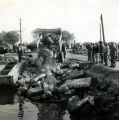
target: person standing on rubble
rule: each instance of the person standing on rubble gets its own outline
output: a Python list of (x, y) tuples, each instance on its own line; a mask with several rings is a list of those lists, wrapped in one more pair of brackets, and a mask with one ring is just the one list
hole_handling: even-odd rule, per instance
[(111, 42), (110, 47), (110, 58), (111, 66), (109, 66), (113, 68), (116, 67), (116, 52), (117, 50), (113, 42)]

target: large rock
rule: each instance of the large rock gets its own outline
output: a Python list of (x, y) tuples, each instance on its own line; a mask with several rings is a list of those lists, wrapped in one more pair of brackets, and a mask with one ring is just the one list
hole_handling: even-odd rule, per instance
[(78, 68), (79, 68), (79, 63), (75, 63), (77, 62), (70, 64), (69, 63), (69, 68), (73, 69)]
[(75, 109), (77, 105), (79, 100), (78, 96), (72, 96), (68, 101), (68, 109), (70, 112), (75, 110), (73, 109)]
[(68, 102), (68, 108), (70, 112), (74, 112), (81, 108), (84, 104), (88, 102), (89, 104), (93, 106), (94, 104), (94, 97), (92, 96), (88, 96), (80, 100), (79, 100), (78, 96), (74, 96), (70, 98)]
[(73, 70), (71, 70), (67, 72), (66, 75), (67, 77), (65, 78), (70, 79), (74, 79), (78, 78), (83, 77), (85, 73), (84, 72), (82, 69), (81, 71), (75, 70), (71, 71)]
[(44, 81), (49, 85), (52, 85), (50, 84), (55, 85), (57, 84), (57, 81), (55, 77), (51, 75), (50, 75), (46, 77)]
[(81, 78), (72, 80), (72, 81), (67, 83), (69, 88), (70, 89), (83, 88), (89, 87), (91, 83), (91, 77), (87, 77), (89, 78)]
[(64, 93), (70, 90), (71, 89), (85, 88), (89, 87), (91, 84), (91, 77), (87, 77), (89, 78), (81, 78), (72, 80), (68, 80), (62, 85), (58, 88), (58, 90), (60, 93)]
[(61, 85), (58, 89), (58, 90), (60, 93), (64, 93), (70, 90), (69, 89), (69, 88), (67, 84), (65, 84)]

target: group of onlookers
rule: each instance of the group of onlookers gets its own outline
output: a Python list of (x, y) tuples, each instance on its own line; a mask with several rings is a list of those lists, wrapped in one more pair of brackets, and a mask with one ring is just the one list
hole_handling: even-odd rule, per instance
[(110, 62), (110, 67), (115, 67), (116, 65), (116, 55), (117, 49), (114, 43), (112, 42), (108, 43), (104, 43), (101, 41), (97, 42), (99, 43), (88, 43), (86, 46), (86, 47), (88, 54), (88, 61), (93, 61), (93, 62), (105, 64), (105, 66), (108, 66), (109, 64), (109, 60)]

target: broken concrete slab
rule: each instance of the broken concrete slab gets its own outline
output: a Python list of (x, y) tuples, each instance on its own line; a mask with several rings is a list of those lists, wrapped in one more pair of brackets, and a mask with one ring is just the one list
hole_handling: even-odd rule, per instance
[(17, 64), (16, 64), (8, 74), (9, 76), (13, 76), (13, 79), (14, 85), (18, 79), (19, 76), (23, 70), (24, 66), (24, 62), (22, 62)]

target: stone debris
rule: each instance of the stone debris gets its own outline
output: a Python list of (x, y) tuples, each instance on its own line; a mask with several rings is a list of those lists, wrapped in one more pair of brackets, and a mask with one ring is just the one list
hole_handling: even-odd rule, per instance
[(87, 102), (89, 102), (89, 104), (94, 105), (94, 96), (88, 96), (80, 100), (79, 100), (78, 96), (74, 96), (70, 98), (68, 102), (68, 108), (70, 112), (74, 112), (81, 108), (81, 106)]
[(81, 71), (77, 70), (69, 70), (71, 71), (67, 71), (66, 76), (67, 79), (74, 79), (79, 78), (84, 76), (84, 71), (82, 69)]
[[(101, 116), (103, 112), (105, 115), (110, 114), (110, 117), (113, 117), (118, 114), (119, 106), (119, 101), (118, 103), (119, 97), (119, 89), (118, 85), (111, 81), (106, 79), (101, 80), (96, 76), (91, 76), (89, 73), (87, 74), (88, 69), (90, 69), (90, 66), (88, 62), (87, 66), (85, 62), (83, 67), (83, 63), (78, 63), (74, 64), (74, 60), (73, 63), (68, 61), (68, 62), (61, 65), (57, 65), (52, 68), (51, 69), (52, 74), (51, 75), (47, 75), (44, 73), (40, 73), (40, 70), (39, 70), (35, 70), (37, 69), (33, 67), (31, 71), (27, 71), (29, 66), (26, 66), (25, 69), (20, 77), (19, 84), (21, 84), (22, 88), (22, 90), (20, 90), (21, 94), (25, 94), (28, 99), (32, 101), (43, 102), (61, 102), (61, 103), (65, 101), (66, 104), (68, 109), (71, 116), (75, 113), (81, 115), (85, 114), (93, 116)], [(32, 72), (33, 68), (37, 73)], [(114, 109), (115, 107), (116, 105), (116, 109)], [(84, 69), (81, 68), (85, 67), (84, 68)], [(39, 75), (38, 72), (38, 71), (39, 71)]]
[(61, 92), (61, 93), (69, 91), (71, 89), (85, 88), (90, 86), (91, 82), (91, 77), (87, 77), (89, 78), (82, 78), (70, 80), (68, 80), (62, 85), (58, 88), (59, 92)]

